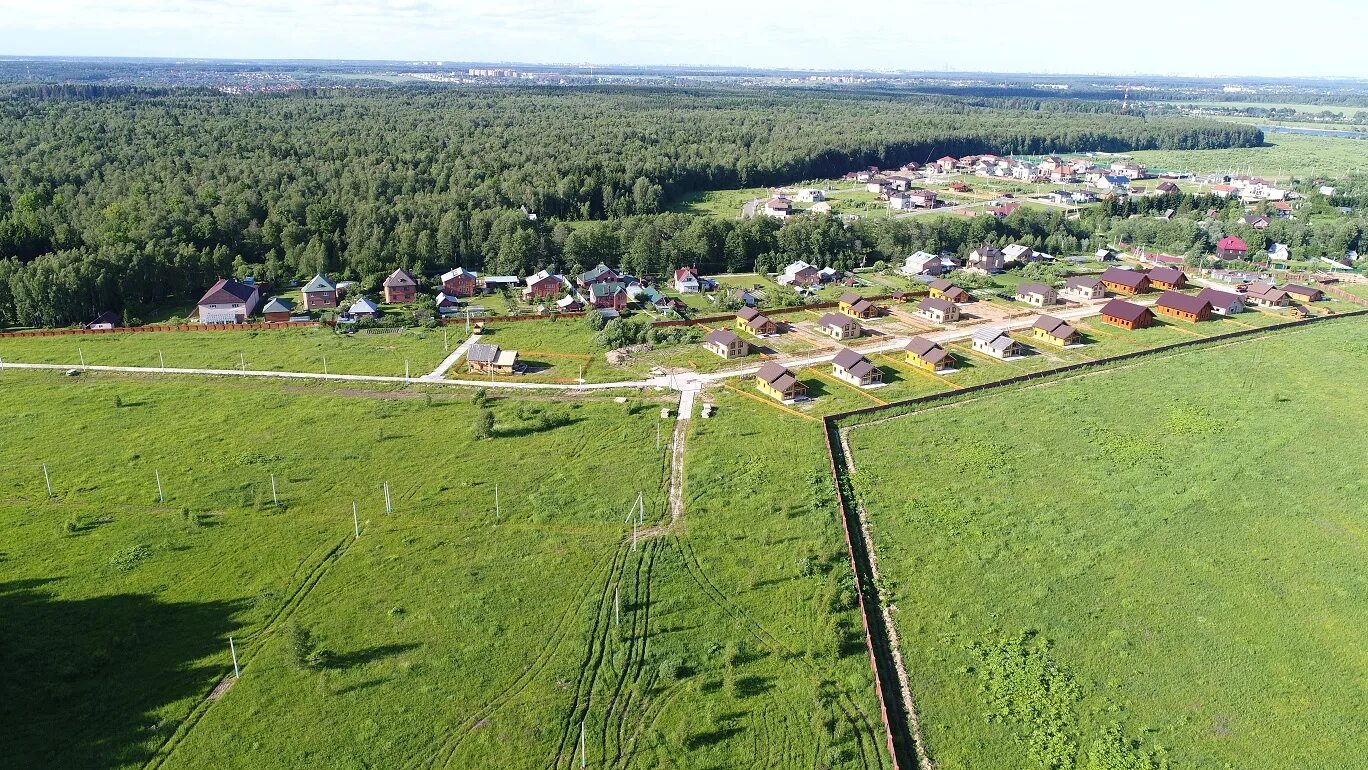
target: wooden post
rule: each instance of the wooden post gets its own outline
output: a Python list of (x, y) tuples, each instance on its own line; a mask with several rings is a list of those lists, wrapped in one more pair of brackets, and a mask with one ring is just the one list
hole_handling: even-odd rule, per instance
[(159, 470), (154, 469), (154, 471), (159, 497), (159, 502), (163, 504), (165, 503), (164, 491), (160, 481)]
[(50, 476), (45, 462), (42, 467), (48, 494), (50, 498), (54, 496), (50, 480)]
[(165, 366), (164, 353), (159, 350), (159, 355), (161, 367), (162, 372), (165, 373)]
[(275, 475), (271, 473), (271, 484), (273, 499), (273, 504), (278, 507), (279, 503)]
[(353, 501), (354, 536), (354, 538), (359, 539), (359, 521), (356, 501)]
[(240, 678), (240, 671), (233, 638), (230, 635), (230, 651), (232, 655), (234, 670), (234, 678)]

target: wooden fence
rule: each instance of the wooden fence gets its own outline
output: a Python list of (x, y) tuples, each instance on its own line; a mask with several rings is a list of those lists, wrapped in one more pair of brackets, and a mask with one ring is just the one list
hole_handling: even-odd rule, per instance
[(110, 329), (51, 329), (16, 331), (0, 333), (0, 338), (86, 335), (191, 331), (230, 331), (259, 330), (263, 331), (293, 328), (309, 328), (323, 326), (320, 322), (308, 322), (247, 323), (231, 324), (182, 324), (176, 325), (162, 324), (126, 327)]

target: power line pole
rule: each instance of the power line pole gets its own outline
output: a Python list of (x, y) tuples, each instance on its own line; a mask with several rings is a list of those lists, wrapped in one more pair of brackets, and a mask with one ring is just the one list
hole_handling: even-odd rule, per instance
[(494, 492), (496, 507), (496, 522), (501, 518), (500, 499), (498, 486), (496, 483), (495, 487)]
[(385, 503), (386, 509), (386, 513), (392, 513), (392, 506), (389, 482), (385, 482), (383, 486)]
[(326, 355), (322, 357), (323, 365), (323, 372), (326, 376), (328, 373), (328, 368)]
[(232, 657), (234, 669), (234, 675), (235, 679), (240, 678), (240, 672), (238, 660), (236, 654), (233, 637), (230, 636), (230, 650)]
[(359, 521), (356, 501), (353, 501), (354, 536), (355, 539), (359, 539)]
[(159, 502), (163, 504), (165, 503), (164, 493), (159, 474), (159, 470), (154, 469), (154, 471), (159, 498)]
[(47, 466), (46, 466), (45, 462), (42, 467), (48, 494), (50, 498), (55, 496), (53, 491)]
[(277, 507), (279, 506), (279, 502), (276, 483), (276, 479), (274, 474), (271, 474), (271, 484), (273, 499), (273, 504)]

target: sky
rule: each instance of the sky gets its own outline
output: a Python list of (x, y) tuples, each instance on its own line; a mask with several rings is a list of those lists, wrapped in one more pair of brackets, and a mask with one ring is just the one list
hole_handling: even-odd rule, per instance
[(646, 65), (706, 65), (765, 68), (1035, 72), (1046, 73), (1368, 77), (1368, 57), (1355, 55), (1368, 11), (1366, 0), (1141, 0), (879, 0), (860, 2), (821, 0), (446, 0), (0, 0), (0, 56), (128, 56), (190, 58), (360, 59)]

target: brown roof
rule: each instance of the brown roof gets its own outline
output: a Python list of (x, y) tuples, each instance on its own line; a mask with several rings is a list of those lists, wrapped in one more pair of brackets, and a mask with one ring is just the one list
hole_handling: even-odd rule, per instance
[(1066, 321), (1049, 315), (1041, 315), (1033, 325), (1032, 329), (1041, 329), (1051, 336), (1061, 339), (1066, 339), (1072, 336), (1076, 333), (1074, 328)]
[(1175, 284), (1181, 279), (1185, 280), (1186, 277), (1182, 270), (1174, 267), (1164, 266), (1160, 266), (1151, 269), (1148, 273), (1150, 280), (1171, 284)]
[(1317, 296), (1321, 294), (1321, 290), (1296, 284), (1287, 284), (1282, 287), (1282, 290), (1290, 294), (1295, 294), (1301, 296)]
[(936, 363), (948, 357), (948, 353), (937, 343), (926, 338), (918, 336), (912, 338), (903, 349), (930, 363)]
[(199, 305), (214, 304), (222, 304), (245, 303), (257, 288), (232, 279), (219, 279), (205, 294), (199, 301)]
[(1197, 296), (1189, 295), (1174, 291), (1168, 290), (1163, 292), (1157, 301), (1157, 306), (1194, 314), (1198, 314), (1204, 311), (1210, 312), (1212, 306), (1210, 302)]
[(838, 300), (842, 303), (853, 304), (863, 298), (857, 293), (848, 291), (841, 294)]
[(1223, 291), (1212, 288), (1203, 288), (1196, 296), (1209, 302), (1213, 307), (1228, 307), (1237, 302), (1242, 302), (1242, 298), (1237, 294)]
[(704, 339), (704, 343), (719, 344), (729, 347), (740, 339), (735, 333), (727, 329), (716, 329), (707, 334)]
[(798, 381), (796, 376), (781, 364), (774, 362), (769, 362), (762, 365), (758, 373), (759, 378), (773, 387), (781, 391), (786, 390)]
[(1130, 288), (1137, 288), (1140, 284), (1142, 280), (1148, 277), (1145, 273), (1138, 271), (1130, 270), (1118, 267), (1109, 267), (1104, 271), (1100, 277), (1102, 281), (1118, 284)]
[(825, 327), (828, 326), (835, 326), (843, 328), (850, 324), (855, 323), (850, 317), (837, 313), (825, 313), (819, 320), (819, 326)]
[(415, 277), (404, 268), (397, 269), (386, 278), (383, 284), (386, 287), (390, 287), (415, 286), (417, 282)]
[(920, 310), (938, 310), (942, 312), (949, 312), (955, 308), (954, 304), (944, 299), (927, 297), (922, 299), (916, 307)]
[(1065, 283), (1066, 287), (1075, 288), (1080, 287), (1093, 288), (1097, 287), (1101, 282), (1097, 276), (1093, 275), (1082, 275), (1068, 278)]
[(758, 317), (762, 317), (759, 311), (751, 307), (744, 307), (737, 312), (738, 319), (749, 322)]
[(954, 284), (947, 280), (938, 278), (938, 279), (932, 281), (929, 285), (930, 288), (940, 291), (944, 291), (951, 288), (954, 288)]
[(1286, 295), (1285, 291), (1276, 287), (1273, 284), (1260, 282), (1250, 285), (1247, 295), (1275, 301)]
[(1019, 284), (1017, 291), (1017, 295), (1028, 294), (1039, 294), (1046, 296), (1053, 291), (1052, 288), (1042, 283), (1032, 282), (1027, 282)]
[(1135, 322), (1148, 315), (1153, 316), (1152, 311), (1147, 307), (1130, 303), (1120, 299), (1111, 299), (1101, 310), (1102, 315), (1121, 319), (1130, 322)]
[(849, 348), (842, 348), (833, 359), (833, 364), (849, 372), (854, 376), (862, 378), (874, 369), (873, 363), (856, 351)]

